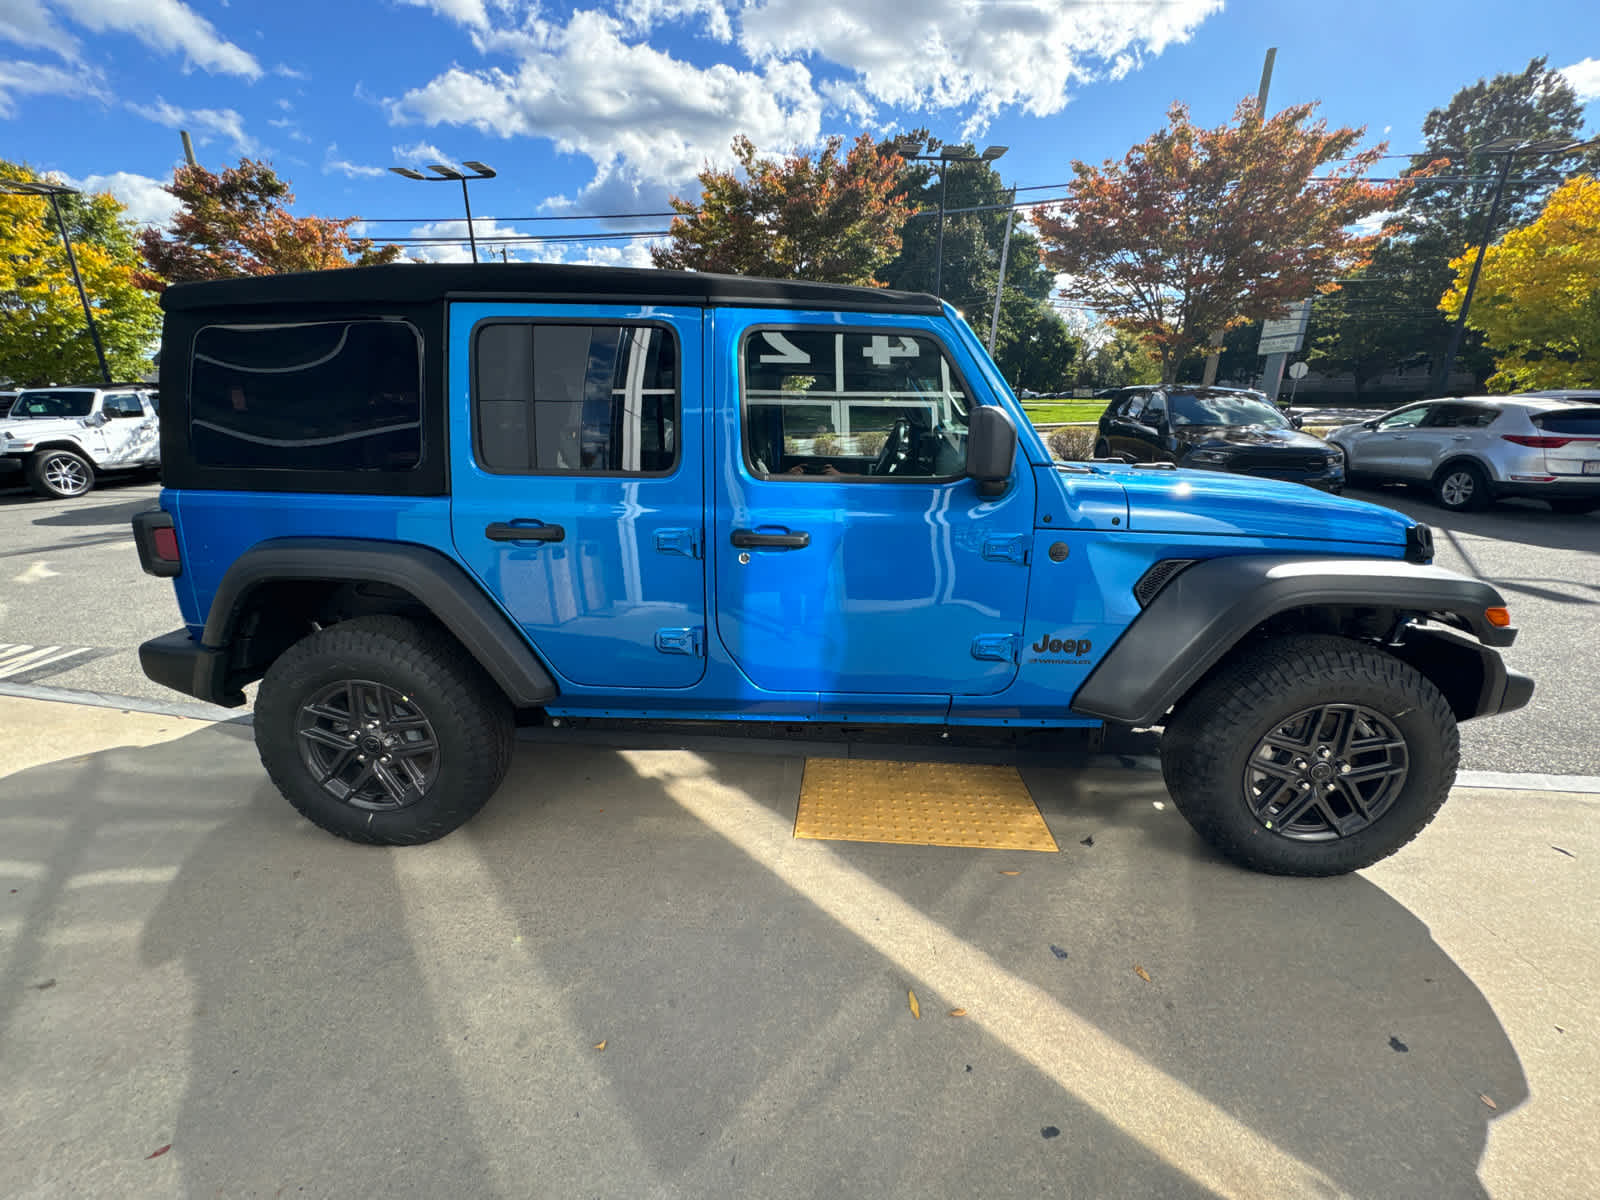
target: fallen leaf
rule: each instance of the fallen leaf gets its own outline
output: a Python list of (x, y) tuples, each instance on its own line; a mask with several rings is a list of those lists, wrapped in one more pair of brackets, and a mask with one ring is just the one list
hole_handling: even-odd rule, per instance
[(1497, 1110), (1498, 1105), (1486, 1094), (1480, 1094), (1479, 1098), (1481, 1102), (1490, 1108)]
[(949, 1011), (949, 1016), (958, 1018), (966, 1016), (966, 1010), (963, 1008), (956, 1008)]
[(920, 1007), (914, 991), (908, 990), (908, 998), (910, 1010), (914, 1018), (920, 1020)]
[(53, 976), (39, 983), (31, 985), (35, 990), (47, 990), (56, 986), (57, 981)]
[(1551, 848), (1568, 857), (1576, 858), (1576, 856), (1571, 852), (1561, 847), (1552, 845)]
[(1092, 847), (1094, 844), (1094, 839), (1092, 834), (1080, 840), (1080, 844), (1086, 847)]
[(146, 1161), (163, 1156), (172, 1149), (172, 1144), (168, 1143), (160, 1147), (147, 1156)]
[(1060, 1135), (1060, 1129), (1054, 1126), (1046, 1126), (1041, 1129), (1041, 1136), (1047, 1140), (1052, 1139)]
[(1145, 969), (1141, 965), (1135, 964), (1133, 967), (1134, 972), (1145, 982), (1151, 982), (1151, 977)]
[(597, 1051), (604, 1051), (607, 1045), (607, 1040), (602, 1040), (593, 1046), (593, 1049)]
[(1049, 948), (1053, 955), (1059, 960), (1066, 960), (1069, 956), (1068, 951), (1052, 943)]
[(1016, 876), (1020, 875), (1020, 870), (1003, 870), (998, 873), (1005, 876)]
[(1391, 1035), (1388, 1043), (1391, 1049), (1400, 1053), (1405, 1053), (1409, 1052), (1409, 1046), (1403, 1042), (1396, 1036)]

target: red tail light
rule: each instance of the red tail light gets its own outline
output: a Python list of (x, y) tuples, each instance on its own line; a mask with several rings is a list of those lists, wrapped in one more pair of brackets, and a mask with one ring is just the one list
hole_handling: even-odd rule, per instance
[(1550, 436), (1502, 435), (1503, 440), (1531, 448), (1552, 449), (1559, 448), (1576, 439), (1567, 437)]
[(180, 562), (180, 556), (175, 529), (169, 528), (157, 528), (153, 530), (152, 539), (154, 554), (156, 558), (164, 562), (176, 563)]
[(136, 514), (131, 523), (142, 569), (147, 573), (158, 577), (169, 578), (182, 574), (181, 550), (171, 514), (158, 509)]

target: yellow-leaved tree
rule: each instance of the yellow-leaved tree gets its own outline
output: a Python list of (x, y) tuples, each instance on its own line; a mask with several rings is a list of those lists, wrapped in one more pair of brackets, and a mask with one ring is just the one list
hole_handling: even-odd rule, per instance
[[(1515, 391), (1600, 386), (1600, 180), (1583, 174), (1568, 181), (1552, 193), (1536, 221), (1509, 232), (1487, 249), (1467, 325), (1482, 332), (1496, 357), (1496, 372), (1487, 383), (1493, 391)], [(1477, 248), (1471, 247), (1450, 265), (1458, 272), (1456, 282), (1439, 303), (1442, 311), (1457, 318)]]
[[(47, 196), (0, 194), (0, 378), (17, 385), (99, 382), (100, 371), (60, 234)], [(118, 382), (139, 379), (147, 372), (160, 329), (160, 312), (154, 297), (134, 282), (142, 265), (132, 224), (125, 219), (123, 206), (109, 194), (60, 196), (64, 218), (112, 375)], [(40, 178), (27, 166), (0, 160), (0, 178), (37, 183)]]

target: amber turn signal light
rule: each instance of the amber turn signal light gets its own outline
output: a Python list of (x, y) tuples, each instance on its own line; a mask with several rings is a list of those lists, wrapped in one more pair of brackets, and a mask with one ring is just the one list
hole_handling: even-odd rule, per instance
[(1485, 610), (1485, 617), (1488, 623), (1492, 626), (1504, 628), (1510, 626), (1511, 620), (1508, 609), (1504, 607), (1490, 607)]

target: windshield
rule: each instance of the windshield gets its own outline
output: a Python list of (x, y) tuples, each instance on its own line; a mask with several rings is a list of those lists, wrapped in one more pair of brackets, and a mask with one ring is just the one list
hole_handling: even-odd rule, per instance
[(1225, 425), (1232, 426), (1263, 425), (1274, 428), (1292, 428), (1291, 423), (1275, 408), (1262, 400), (1246, 396), (1221, 394), (1199, 395), (1192, 393), (1174, 392), (1169, 394), (1171, 421), (1176, 425)]
[(83, 418), (89, 416), (92, 410), (95, 396), (94, 391), (70, 390), (40, 390), (21, 392), (10, 413), (9, 418)]

